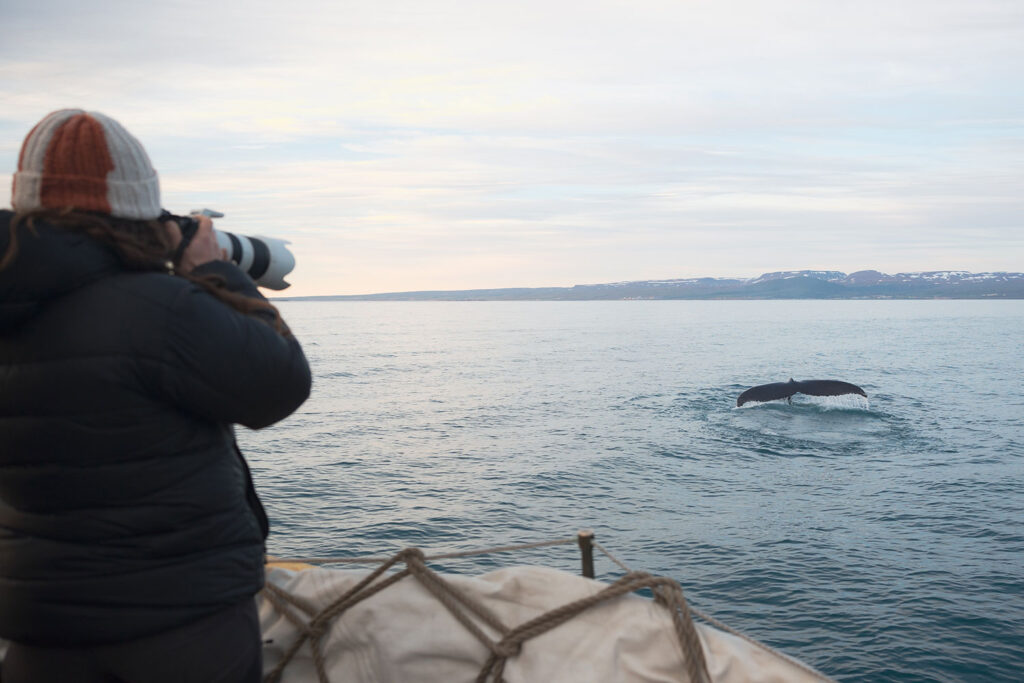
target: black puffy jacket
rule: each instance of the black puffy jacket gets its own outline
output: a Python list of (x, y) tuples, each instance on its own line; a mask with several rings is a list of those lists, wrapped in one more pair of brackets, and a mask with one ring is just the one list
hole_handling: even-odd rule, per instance
[[(42, 646), (76, 646), (123, 641), (182, 625), (254, 595), (262, 586), (266, 519), (233, 436), (233, 423), (260, 429), (286, 417), (308, 397), (310, 370), (298, 342), (278, 334), (264, 319), (238, 313), (190, 282), (164, 273), (125, 271), (112, 251), (87, 237), (38, 223), (36, 236), (21, 227), (16, 259), (0, 273), (0, 638)], [(200, 268), (225, 276), (231, 289), (260, 297), (250, 279), (230, 263), (211, 263)], [(0, 255), (8, 248), (10, 212), (0, 211)]]

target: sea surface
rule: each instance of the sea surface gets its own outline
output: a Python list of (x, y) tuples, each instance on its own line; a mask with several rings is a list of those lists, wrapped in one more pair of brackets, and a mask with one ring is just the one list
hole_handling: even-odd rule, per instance
[[(631, 567), (678, 579), (694, 607), (843, 681), (1023, 681), (1024, 660), (1024, 301), (829, 301), (339, 302), (287, 301), (279, 307), (305, 348), (315, 375), (312, 397), (295, 415), (267, 430), (238, 434), (273, 523), (269, 552), (286, 557), (386, 555), (410, 544), (439, 553), (572, 536), (583, 527)], [(790, 379), (842, 379), (864, 387), (869, 399), (810, 399), (735, 408), (735, 399), (746, 387)], [(578, 550), (564, 546), (437, 564), (444, 572), (477, 573), (515, 564), (537, 564), (579, 571)], [(613, 580), (620, 570), (598, 555), (597, 577)]]

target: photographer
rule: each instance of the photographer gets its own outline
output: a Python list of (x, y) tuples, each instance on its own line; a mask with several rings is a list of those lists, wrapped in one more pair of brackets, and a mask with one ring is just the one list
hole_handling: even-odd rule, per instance
[(180, 222), (162, 221), (158, 180), (143, 146), (117, 122), (99, 113), (65, 109), (46, 116), (26, 137), (13, 181), (12, 211), (0, 211), (0, 637), (12, 642), (2, 667), (2, 683), (65, 682), (260, 681), (260, 634), (253, 596), (263, 585), (264, 542), (269, 525), (232, 432), (236, 423), (258, 430), (294, 412), (310, 394), (310, 370), (299, 344), (247, 275), (222, 258), (211, 221), (202, 216), (191, 240), (183, 243)]

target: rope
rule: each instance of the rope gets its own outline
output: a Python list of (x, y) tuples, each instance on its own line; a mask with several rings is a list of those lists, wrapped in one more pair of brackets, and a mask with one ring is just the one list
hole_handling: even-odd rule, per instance
[[(734, 629), (694, 607), (689, 606), (689, 610), (701, 620), (714, 626), (720, 630), (731, 634), (754, 646), (782, 659), (808, 673), (819, 678), (826, 683), (835, 683), (834, 679), (829, 678), (812, 667), (745, 634)], [(608, 550), (593, 538), (590, 542), (621, 569), (628, 574), (633, 570), (617, 558)]]
[[(425, 561), (431, 561), (466, 557), (503, 552), (514, 551), (576, 543), (578, 539), (574, 537), (567, 539), (557, 539), (524, 544), (500, 546), (476, 550), (461, 551), (436, 554), (424, 557)], [(370, 557), (339, 558), (325, 557), (275, 559), (275, 561), (283, 561), (316, 565), (340, 563), (381, 563), (390, 561), (394, 557)]]
[(591, 544), (603, 553), (614, 563), (621, 568), (624, 572), (629, 573), (633, 570), (614, 556), (614, 555), (592, 537)]
[[(309, 642), (319, 683), (329, 683), (321, 643), (332, 621), (352, 606), (410, 575), (418, 579), (444, 606), (490, 653), (476, 679), (476, 683), (505, 683), (503, 675), (507, 660), (520, 652), (523, 643), (562, 624), (591, 607), (643, 588), (650, 588), (654, 593), (656, 602), (669, 610), (682, 651), (690, 683), (711, 683), (700, 643), (681, 587), (673, 580), (640, 572), (631, 572), (592, 596), (561, 606), (513, 628), (507, 627), (482, 604), (459, 591), (425, 565), (427, 559), (419, 548), (407, 548), (384, 560), (382, 564), (348, 591), (319, 612), (311, 605), (268, 582), (263, 593), (272, 605), (299, 630), (300, 635), (264, 679), (266, 683), (277, 683), (287, 665), (305, 643)], [(497, 551), (575, 543), (576, 538), (516, 546), (502, 546)], [(491, 639), (469, 615), (474, 616), (499, 634), (500, 640)], [(399, 562), (405, 562), (406, 568), (376, 583), (386, 570)], [(474, 555), (481, 550), (435, 557)], [(307, 614), (308, 622), (296, 614), (292, 606)]]
[(701, 620), (706, 622), (721, 630), (737, 637), (752, 645), (786, 661), (807, 673), (816, 677), (826, 683), (837, 683), (836, 681), (803, 662), (734, 629), (692, 606), (691, 611)]
[(595, 595), (569, 603), (530, 620), (510, 631), (500, 643), (502, 651), (494, 650), (477, 679), (477, 683), (485, 683), (489, 675), (496, 682), (500, 681), (508, 655), (517, 653), (524, 642), (556, 627), (594, 606), (643, 588), (650, 588), (655, 591), (657, 602), (670, 610), (683, 653), (690, 683), (711, 683), (699, 639), (687, 611), (681, 587), (673, 580), (638, 572), (634, 572), (623, 577)]
[[(274, 607), (300, 631), (300, 635), (285, 654), (280, 662), (264, 677), (265, 683), (277, 683), (284, 669), (306, 641), (309, 640), (315, 666), (320, 683), (329, 683), (324, 664), (324, 657), (319, 643), (327, 631), (331, 621), (351, 606), (389, 586), (408, 575), (408, 570), (399, 572), (375, 585), (370, 585), (389, 568), (401, 560), (407, 551), (402, 551), (386, 561), (347, 592), (318, 613), (309, 603), (298, 599), (270, 583), (266, 583), (263, 592)], [(289, 603), (306, 612), (312, 618), (306, 624), (282, 603)]]

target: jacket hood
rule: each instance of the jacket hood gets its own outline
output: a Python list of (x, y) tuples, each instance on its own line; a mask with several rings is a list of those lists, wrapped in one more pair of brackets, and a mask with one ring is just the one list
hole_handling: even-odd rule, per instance
[[(73, 233), (37, 220), (33, 231), (23, 226), (18, 229), (16, 254), (12, 262), (0, 272), (0, 330), (8, 329), (31, 318), (48, 302), (111, 273), (121, 270), (118, 258), (109, 248), (84, 235)], [(9, 211), (0, 211), (0, 255), (5, 254), (11, 242), (10, 224), (13, 214)]]

